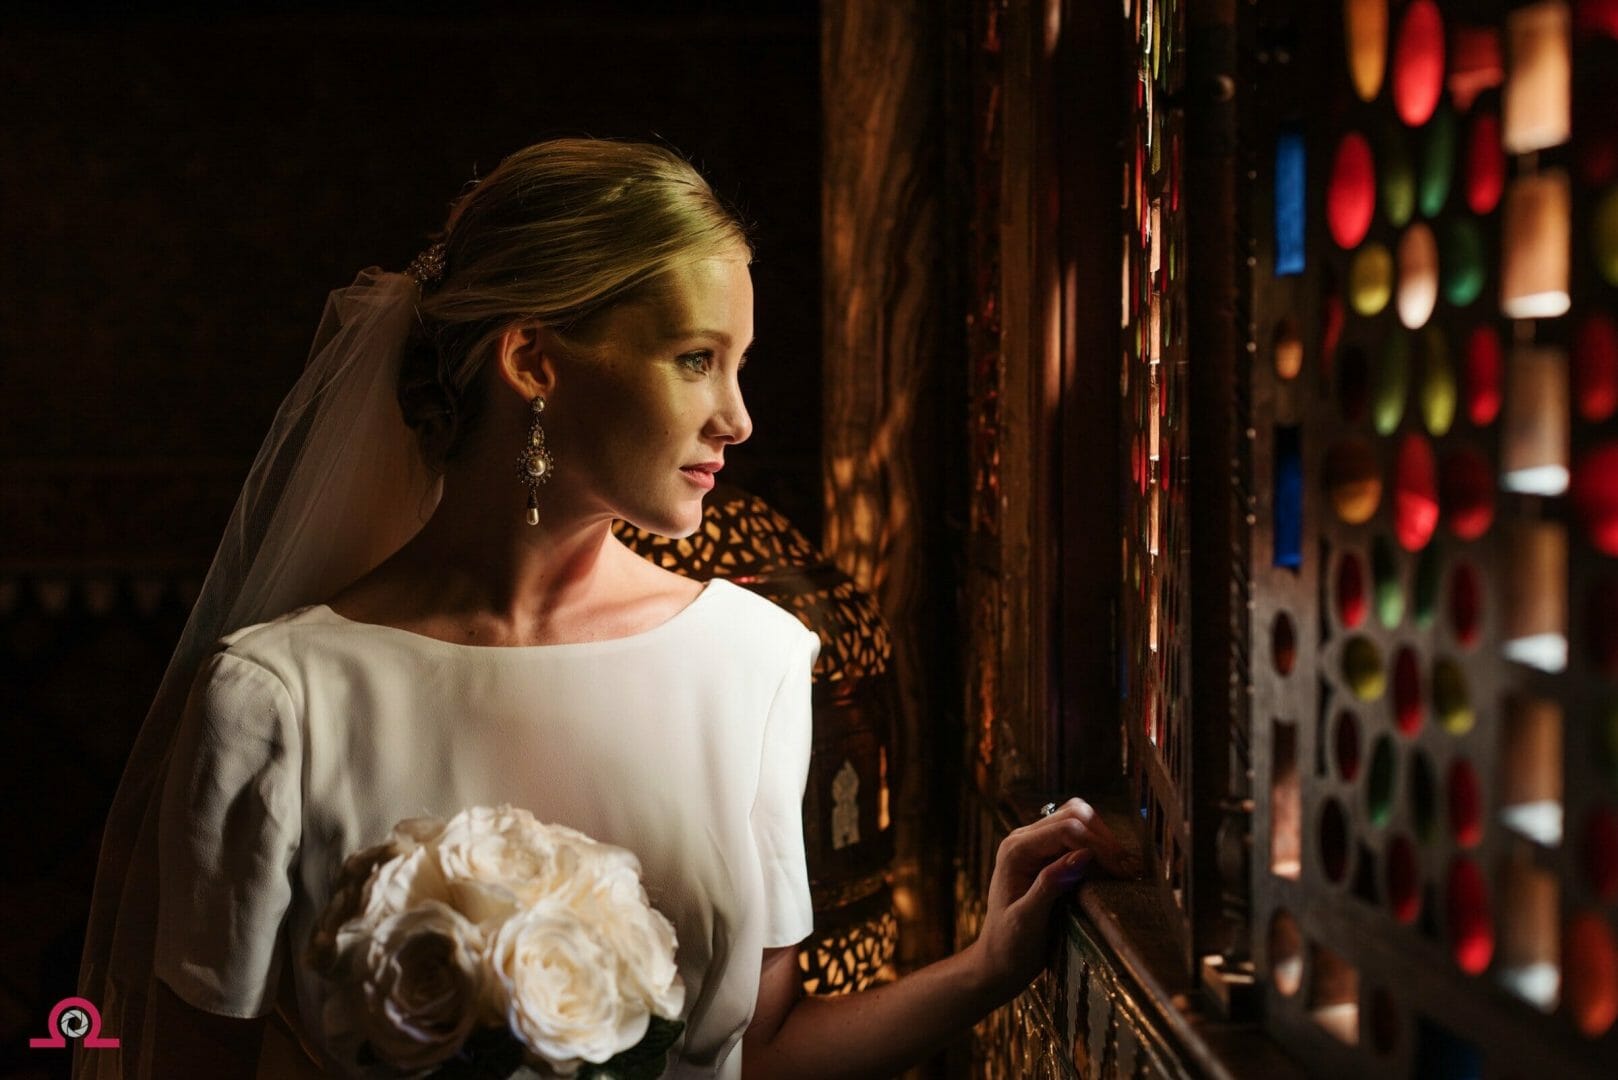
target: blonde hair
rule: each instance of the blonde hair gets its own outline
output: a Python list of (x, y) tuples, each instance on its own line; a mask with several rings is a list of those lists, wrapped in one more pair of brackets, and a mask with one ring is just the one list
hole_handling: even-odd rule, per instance
[(587, 342), (598, 318), (618, 304), (640, 295), (670, 269), (740, 249), (752, 257), (745, 227), (690, 164), (667, 148), (643, 143), (571, 138), (543, 142), (514, 153), (453, 205), (443, 235), (445, 270), (442, 280), (424, 287), (419, 304), (419, 325), (403, 356), (397, 397), (407, 423), (416, 431), (429, 467), (440, 471), (475, 422), (480, 403), (473, 384), (502, 332), (516, 321), (538, 320), (560, 335)]

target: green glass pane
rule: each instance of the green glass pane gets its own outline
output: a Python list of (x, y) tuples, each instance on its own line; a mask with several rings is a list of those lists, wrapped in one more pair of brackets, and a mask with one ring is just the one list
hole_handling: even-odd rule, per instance
[(1419, 556), (1416, 569), (1414, 618), (1417, 625), (1426, 628), (1432, 624), (1437, 609), (1442, 572), (1436, 545), (1429, 545)]
[(1406, 334), (1394, 332), (1386, 339), (1379, 358), (1373, 390), (1372, 409), (1373, 426), (1379, 435), (1387, 436), (1396, 431), (1403, 414), (1409, 386), (1410, 342)]
[(1392, 800), (1396, 770), (1396, 755), (1391, 736), (1383, 735), (1376, 742), (1367, 779), (1366, 802), (1369, 820), (1375, 825), (1385, 827), (1391, 816)]
[(1449, 348), (1440, 328), (1435, 325), (1428, 327), (1421, 336), (1422, 374), (1419, 392), (1419, 405), (1424, 424), (1431, 435), (1441, 437), (1448, 432), (1453, 422), (1457, 399), (1457, 385), (1453, 367), (1449, 358)]
[(1415, 174), (1406, 138), (1400, 129), (1391, 127), (1384, 131), (1377, 158), (1380, 163), (1379, 190), (1384, 215), (1393, 226), (1402, 228), (1409, 222), (1414, 212), (1417, 196)]
[(1430, 218), (1435, 217), (1442, 211), (1451, 187), (1457, 144), (1456, 126), (1453, 115), (1448, 108), (1441, 105), (1427, 126), (1423, 149), (1418, 189), (1418, 205), (1422, 214)]
[(1599, 202), (1595, 217), (1593, 232), (1594, 251), (1597, 265), (1609, 285), (1618, 286), (1618, 187), (1606, 193)]
[(1448, 302), (1457, 306), (1467, 306), (1479, 297), (1484, 287), (1486, 276), (1486, 265), (1483, 235), (1476, 222), (1470, 218), (1460, 218), (1448, 222), (1443, 230), (1440, 246), (1441, 291)]
[(1374, 602), (1378, 620), (1388, 629), (1396, 628), (1402, 620), (1405, 606), (1405, 595), (1400, 576), (1397, 555), (1392, 544), (1386, 536), (1378, 536), (1373, 543), (1372, 554), (1372, 568), (1374, 587)]
[(1608, 703), (1603, 719), (1602, 744), (1604, 761), (1608, 774), (1614, 783), (1618, 783), (1618, 701)]

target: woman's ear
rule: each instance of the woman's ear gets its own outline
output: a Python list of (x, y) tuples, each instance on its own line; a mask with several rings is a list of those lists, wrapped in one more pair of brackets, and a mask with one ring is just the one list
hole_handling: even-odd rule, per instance
[(494, 361), (501, 381), (517, 392), (526, 402), (537, 396), (550, 397), (555, 389), (557, 371), (554, 353), (557, 341), (538, 321), (513, 324), (502, 332), (496, 343)]

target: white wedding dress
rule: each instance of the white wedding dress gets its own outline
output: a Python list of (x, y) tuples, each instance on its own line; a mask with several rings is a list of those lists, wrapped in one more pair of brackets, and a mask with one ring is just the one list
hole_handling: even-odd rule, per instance
[(676, 927), (688, 1026), (668, 1077), (740, 1076), (740, 1039), (755, 1006), (762, 949), (798, 943), (813, 929), (800, 814), (811, 744), (810, 674), (819, 641), (790, 614), (734, 584), (716, 579), (680, 613), (649, 631), (609, 641), (529, 647), (466, 646), (346, 619), (320, 604), (233, 633), (204, 665), (184, 713), (159, 818), (160, 894), (155, 973), (181, 997), (204, 1011), (243, 1017), (275, 1014), (259, 1076), (318, 1075), (308, 1054), (337, 1074), (320, 1029), (324, 986), (300, 958), (344, 856), (382, 840), (400, 818), (447, 817), (468, 806), (509, 803), (637, 853), (650, 897)]

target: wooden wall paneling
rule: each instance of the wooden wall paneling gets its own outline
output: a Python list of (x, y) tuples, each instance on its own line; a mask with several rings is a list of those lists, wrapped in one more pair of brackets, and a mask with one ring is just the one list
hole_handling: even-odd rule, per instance
[(1246, 856), (1250, 838), (1249, 685), (1246, 670), (1247, 622), (1251, 589), (1246, 563), (1252, 506), (1245, 459), (1251, 453), (1250, 404), (1240, 372), (1251, 342), (1250, 284), (1242, 288), (1243, 238), (1249, 222), (1242, 203), (1239, 170), (1246, 170), (1237, 139), (1237, 7), (1234, 0), (1204, 0), (1187, 4), (1186, 139), (1184, 157), (1187, 231), (1190, 434), (1193, 448), (1189, 463), (1189, 569), (1191, 580), (1190, 866), (1187, 906), (1191, 916), (1188, 970), (1195, 970), (1209, 954), (1219, 958), (1204, 968), (1213, 994), (1226, 1009), (1253, 1001), (1246, 929), (1249, 913)]
[(1014, 741), (1020, 767), (999, 778), (1003, 784), (1051, 789), (1057, 782), (1055, 749), (1060, 728), (1051, 676), (1058, 670), (1056, 624), (1060, 494), (1055, 449), (1056, 418), (1060, 405), (1060, 302), (1056, 236), (1059, 207), (1055, 194), (1055, 133), (1052, 128), (1051, 60), (1061, 23), (1059, 0), (1007, 0), (1001, 17), (1003, 153), (1000, 162), (999, 246), (1002, 373), (999, 453), (1001, 476), (1000, 566), (1001, 570), (1000, 710)]
[(1000, 690), (1002, 474), (1001, 442), (1004, 371), (1000, 267), (1001, 232), (999, 228), (1004, 130), (1002, 14), (1005, 0), (966, 0), (969, 37), (965, 63), (968, 109), (966, 158), (972, 191), (968, 253), (966, 432), (969, 483), (961, 654), (965, 661), (968, 744), (963, 748), (975, 792), (993, 791), (999, 770), (1017, 770), (1015, 746), (999, 709)]
[(1061, 618), (1054, 677), (1060, 697), (1059, 784), (1095, 799), (1122, 790), (1120, 727), (1114, 721), (1117, 711), (1119, 564), (1119, 360), (1121, 349), (1118, 243), (1120, 148), (1131, 90), (1117, 45), (1118, 18), (1111, 8), (1078, 0), (1065, 0), (1051, 82), (1057, 162), (1061, 315), (1061, 407), (1057, 427), (1060, 487), (1056, 539), (1060, 553)]
[(900, 705), (899, 759), (892, 774), (896, 850), (895, 893), (904, 920), (899, 963), (908, 968), (939, 954), (945, 941), (948, 875), (942, 871), (949, 841), (949, 788), (936, 782), (940, 770), (954, 765), (948, 718), (953, 710), (952, 591), (938, 586), (951, 573), (941, 509), (942, 491), (961, 470), (933, 466), (957, 456), (944, 439), (946, 417), (955, 418), (941, 386), (947, 315), (941, 223), (943, 29), (922, 1), (831, 0), (822, 7), (824, 343), (824, 549), (837, 565), (878, 598), (892, 632)]

